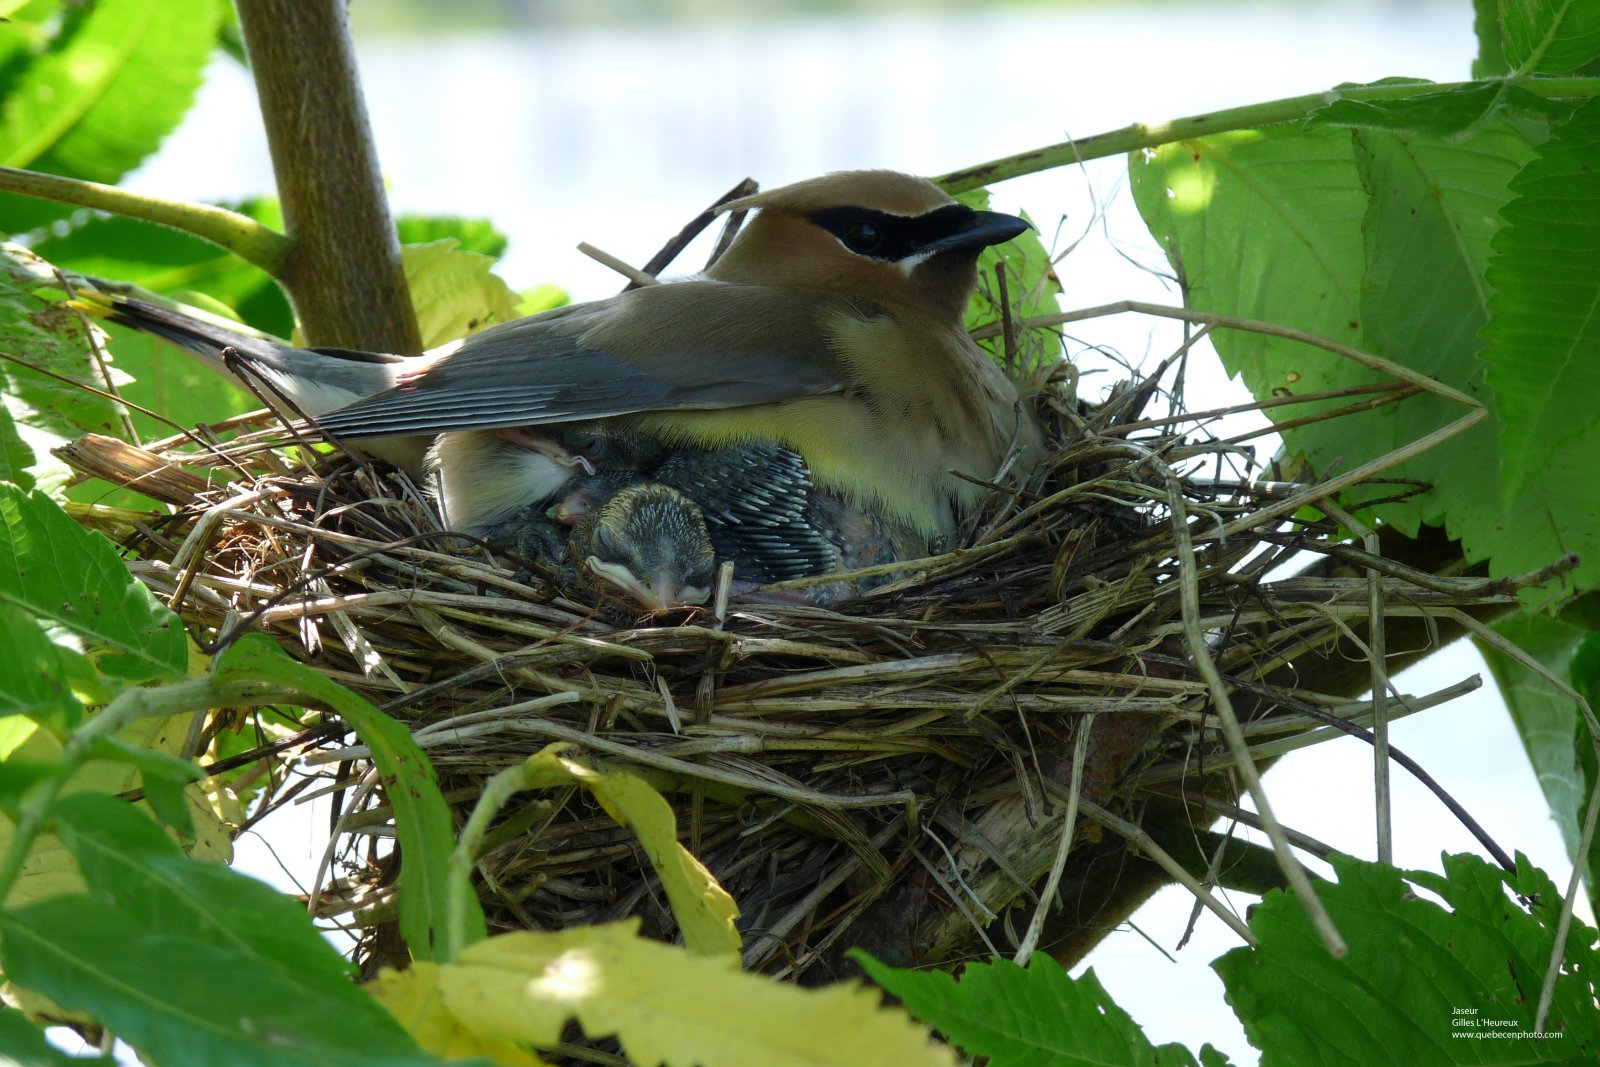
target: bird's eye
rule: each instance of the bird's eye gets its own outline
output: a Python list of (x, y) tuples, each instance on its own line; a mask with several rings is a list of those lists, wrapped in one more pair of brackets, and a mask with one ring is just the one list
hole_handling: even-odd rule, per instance
[(875, 250), (883, 243), (883, 233), (877, 225), (868, 221), (854, 221), (846, 227), (843, 236), (846, 246), (852, 251), (858, 253), (869, 253)]

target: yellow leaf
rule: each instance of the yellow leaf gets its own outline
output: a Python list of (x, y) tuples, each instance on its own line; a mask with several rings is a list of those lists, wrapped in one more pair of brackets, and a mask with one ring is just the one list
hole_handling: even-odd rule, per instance
[(375, 980), (366, 984), (365, 989), (395, 1017), (424, 1050), (450, 1060), (484, 1056), (510, 1067), (549, 1067), (544, 1061), (505, 1041), (483, 1038), (463, 1028), (446, 1007), (438, 989), (439, 965), (419, 960), (404, 972), (384, 968)]
[(403, 265), (424, 347), (429, 349), (469, 334), (494, 322), (503, 322), (518, 317), (519, 298), (502, 279), (490, 272), (495, 260), (483, 254), (459, 250), (460, 242), (453, 238), (402, 247)]
[(528, 759), (523, 768), (523, 785), (529, 789), (577, 784), (589, 790), (612, 818), (634, 831), (662, 884), (687, 946), (694, 953), (736, 955), (742, 942), (734, 923), (739, 911), (736, 904), (710, 873), (677, 839), (676, 817), (667, 801), (651, 786), (631, 774), (618, 771), (602, 771), (562, 754), (563, 745), (551, 745)]
[(636, 936), (636, 919), (624, 922), (551, 933), (519, 931), (478, 942), (464, 950), (455, 963), (438, 967), (437, 988), (450, 1015), (469, 1033), (539, 1046), (554, 1044), (569, 1018), (576, 1018), (590, 1039), (616, 1035), (632, 1063), (681, 1067), (869, 1067), (952, 1067), (956, 1057), (901, 1009), (882, 1007), (879, 992), (855, 982), (810, 990), (741, 972), (733, 958), (692, 955), (682, 949)]

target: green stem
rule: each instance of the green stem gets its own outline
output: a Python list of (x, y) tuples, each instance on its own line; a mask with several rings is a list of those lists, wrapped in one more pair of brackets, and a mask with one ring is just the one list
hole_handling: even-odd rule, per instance
[(216, 206), (161, 199), (133, 193), (115, 186), (0, 166), (0, 190), (104, 211), (167, 226), (215, 244), (276, 278), (280, 277), (294, 240), (248, 217)]
[[(1341, 88), (1175, 119), (1155, 125), (1136, 124), (1117, 130), (1028, 151), (947, 174), (933, 180), (953, 194), (1033, 173), (1197, 137), (1300, 120), (1338, 100), (1369, 102), (1397, 100), (1435, 93), (1446, 93), (1482, 83), (1445, 83), (1418, 82)], [(1600, 78), (1556, 78), (1530, 77), (1504, 79), (1502, 83), (1544, 98), (1587, 98), (1600, 94)]]

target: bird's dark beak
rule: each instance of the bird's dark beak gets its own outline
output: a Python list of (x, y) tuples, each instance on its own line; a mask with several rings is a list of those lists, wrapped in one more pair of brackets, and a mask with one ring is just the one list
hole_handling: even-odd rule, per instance
[(951, 233), (927, 242), (921, 251), (936, 253), (958, 249), (973, 249), (986, 247), (1012, 240), (1027, 230), (1032, 228), (1030, 223), (1019, 217), (1003, 213), (986, 211), (974, 211), (960, 228)]

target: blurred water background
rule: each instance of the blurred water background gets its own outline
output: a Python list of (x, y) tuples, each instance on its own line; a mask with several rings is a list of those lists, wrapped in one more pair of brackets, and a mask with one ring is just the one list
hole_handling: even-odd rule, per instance
[[(805, 3), (738, 7), (679, 0), (668, 20), (653, 3), (401, 3), (355, 0), (350, 9), (381, 158), (397, 211), (489, 216), (511, 239), (500, 273), (517, 289), (554, 281), (580, 300), (611, 294), (620, 280), (573, 250), (582, 239), (638, 264), (711, 200), (748, 174), (768, 187), (829, 170), (875, 166), (932, 174), (1115, 128), (1399, 75), (1463, 81), (1475, 50), (1470, 2), (938, 5), (835, 4), (818, 15)], [(1205, 963), (1237, 941), (1209, 915), (1184, 951), (1173, 952), (1191, 908), (1186, 892), (1167, 889), (1090, 957), (1098, 976), (1155, 1041), (1214, 1042), (1241, 1064), (1257, 1062)], [(996, 186), (996, 207), (1027, 210), (1059, 253), (1065, 308), (1134, 297), (1176, 303), (1178, 297), (1148, 270), (1162, 262), (1126, 196), (1125, 160), (1104, 160)], [(1394, 743), (1422, 762), (1505, 846), (1523, 849), (1564, 884), (1570, 865), (1501, 703), (1484, 692), (1395, 725)], [(271, 192), (271, 169), (246, 73), (221, 58), (186, 124), (130, 184), (163, 196), (228, 200)], [(1283, 822), (1358, 856), (1373, 856), (1370, 749), (1349, 739), (1283, 759), (1265, 780)], [(1474, 844), (1433, 798), (1396, 773), (1396, 859), (1401, 866), (1437, 869), (1440, 850), (1473, 850)], [(279, 882), (309, 876), (328, 822), (305, 811), (240, 846), (246, 868)], [(1072, 351), (1105, 344), (1133, 363), (1164, 356), (1175, 342), (1128, 317), (1078, 327)], [(1485, 669), (1470, 645), (1460, 644), (1397, 679), (1402, 692), (1424, 693)], [(1191, 376), (1191, 407), (1238, 394), (1215, 372)]]

